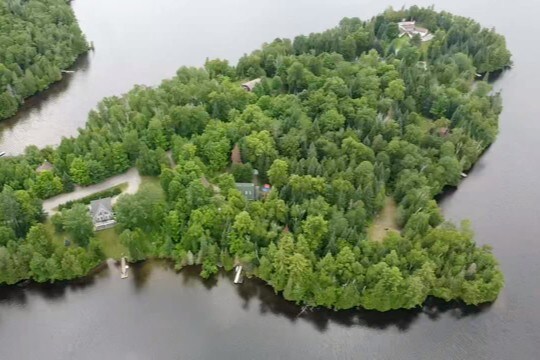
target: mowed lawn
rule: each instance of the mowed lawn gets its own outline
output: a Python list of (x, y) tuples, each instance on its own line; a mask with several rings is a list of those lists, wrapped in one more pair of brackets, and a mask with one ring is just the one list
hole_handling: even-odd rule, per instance
[(121, 244), (119, 238), (118, 230), (116, 227), (99, 231), (95, 233), (96, 239), (100, 240), (104, 253), (106, 257), (118, 260), (123, 256), (127, 255), (127, 251), (125, 247)]
[(370, 227), (368, 231), (368, 238), (371, 240), (380, 242), (386, 237), (389, 232), (399, 232), (399, 228), (397, 222), (397, 205), (395, 201), (392, 197), (387, 197), (383, 208), (381, 212), (375, 217), (374, 221)]

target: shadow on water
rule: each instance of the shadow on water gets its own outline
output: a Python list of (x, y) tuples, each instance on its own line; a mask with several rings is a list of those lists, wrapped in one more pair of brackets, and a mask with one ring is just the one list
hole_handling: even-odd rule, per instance
[[(312, 325), (320, 332), (325, 332), (331, 324), (335, 324), (347, 327), (365, 327), (382, 330), (393, 326), (400, 331), (404, 332), (423, 315), (431, 321), (436, 321), (441, 318), (443, 314), (447, 314), (456, 319), (478, 315), (490, 308), (489, 304), (477, 307), (465, 305), (459, 302), (447, 302), (434, 298), (428, 298), (424, 305), (415, 309), (380, 312), (361, 309), (356, 309), (336, 311), (322, 308), (314, 308), (308, 309), (289, 301), (285, 300), (281, 294), (276, 294), (272, 288), (262, 280), (254, 278), (246, 278), (242, 285), (234, 286), (236, 292), (241, 300), (240, 305), (246, 312), (252, 304), (259, 304), (258, 312), (262, 315), (269, 314), (285, 318), (292, 322), (306, 321)], [(68, 291), (80, 291), (92, 286), (100, 279), (110, 277), (110, 271), (119, 265), (113, 261), (112, 264), (104, 264), (91, 275), (73, 281), (50, 284), (38, 284), (30, 282), (12, 286), (0, 286), (0, 303), (22, 305), (26, 304), (28, 296), (36, 294), (50, 300), (58, 300), (63, 298)], [(160, 261), (146, 261), (130, 264), (130, 275), (137, 291), (141, 291), (146, 285), (152, 274), (159, 276), (167, 272), (172, 272), (181, 277), (183, 285), (201, 284), (209, 292), (221, 283), (228, 282), (232, 284), (233, 276), (232, 272), (221, 271), (218, 275), (208, 280), (200, 278), (201, 266), (184, 267), (181, 271), (176, 271), (172, 262)], [(204, 296), (217, 296), (214, 294), (207, 294)]]
[(154, 267), (151, 262), (143, 261), (138, 262), (129, 264), (130, 268), (130, 273), (133, 277), (133, 283), (137, 291), (141, 291), (147, 283), (153, 271)]
[(220, 280), (225, 281), (223, 278), (227, 276), (227, 273), (223, 270), (219, 272), (219, 274), (208, 279), (205, 279), (200, 276), (202, 270), (202, 266), (198, 265), (188, 266), (179, 271), (175, 270), (172, 262), (163, 263), (163, 265), (174, 271), (182, 277), (182, 281), (184, 285), (196, 283), (201, 283), (208, 292), (217, 286)]
[[(243, 300), (242, 307), (247, 310), (252, 299), (258, 299), (260, 303), (260, 314), (270, 313), (277, 316), (282, 316), (293, 322), (300, 321), (306, 321), (312, 324), (319, 332), (325, 332), (331, 323), (349, 327), (356, 326), (383, 329), (394, 327), (401, 331), (407, 331), (412, 324), (424, 313), (431, 321), (436, 321), (445, 313), (457, 319), (477, 315), (488, 309), (491, 305), (476, 306), (467, 306), (459, 302), (447, 302), (434, 298), (428, 298), (423, 307), (407, 310), (398, 310), (382, 312), (359, 309), (344, 310), (336, 311), (323, 308), (304, 309), (300, 306), (284, 299), (281, 294), (275, 294), (274, 290), (262, 280), (256, 279), (247, 279), (244, 283), (236, 288), (238, 294)], [(232, 282), (232, 275), (225, 275)]]
[(72, 74), (63, 74), (62, 79), (50, 85), (48, 88), (41, 92), (26, 99), (15, 115), (0, 122), (0, 136), (3, 129), (12, 129), (15, 125), (21, 121), (28, 120), (28, 114), (31, 112), (40, 112), (43, 106), (55, 100), (54, 99), (59, 95), (67, 91), (74, 80), (78, 76), (77, 72), (86, 72), (90, 66), (90, 56), (88, 52), (80, 56), (69, 70), (76, 72)]
[(92, 286), (101, 279), (109, 276), (109, 269), (106, 262), (95, 269), (87, 276), (81, 278), (68, 281), (61, 281), (53, 283), (38, 283), (26, 280), (15, 285), (4, 285), (0, 286), (0, 304), (8, 304), (25, 305), (27, 301), (28, 296), (36, 294), (47, 300), (59, 300), (65, 297), (67, 291), (81, 291)]

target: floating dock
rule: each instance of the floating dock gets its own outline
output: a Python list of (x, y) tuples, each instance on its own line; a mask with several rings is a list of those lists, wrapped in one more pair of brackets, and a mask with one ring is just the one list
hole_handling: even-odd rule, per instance
[(124, 279), (128, 277), (127, 269), (130, 267), (127, 264), (126, 259), (127, 258), (123, 257), (121, 259), (121, 279)]
[(242, 267), (243, 266), (239, 265), (235, 267), (236, 275), (235, 273), (234, 283), (236, 284), (240, 284), (243, 282)]

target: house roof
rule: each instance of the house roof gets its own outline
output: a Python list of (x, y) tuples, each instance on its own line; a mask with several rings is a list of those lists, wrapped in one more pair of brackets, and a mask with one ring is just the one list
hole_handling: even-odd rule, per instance
[(235, 183), (237, 189), (249, 200), (255, 200), (257, 195), (256, 192), (256, 187), (254, 183)]
[(110, 197), (102, 199), (96, 200), (90, 202), (90, 212), (92, 217), (99, 213), (102, 209), (108, 212), (112, 212), (112, 199)]
[(261, 78), (257, 78), (252, 80), (251, 80), (242, 84), (242, 88), (243, 86), (246, 90), (251, 91), (255, 88), (255, 86), (261, 82)]
[(35, 170), (38, 172), (48, 171), (52, 171), (54, 167), (53, 166), (51, 163), (46, 160)]
[(431, 39), (432, 35), (430, 34), (428, 29), (416, 26), (416, 22), (414, 21), (401, 21), (403, 22), (398, 22), (399, 32), (400, 30), (400, 36), (406, 34), (411, 37), (416, 34), (420, 35), (420, 37), (424, 40), (422, 41), (427, 41)]
[(401, 21), (403, 22), (399, 22), (398, 25), (401, 31), (402, 30), (408, 32), (416, 30), (415, 29), (415, 21)]

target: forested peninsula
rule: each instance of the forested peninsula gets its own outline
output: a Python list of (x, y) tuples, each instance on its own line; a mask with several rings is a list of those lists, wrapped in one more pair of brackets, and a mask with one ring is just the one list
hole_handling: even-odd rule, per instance
[[(103, 243), (95, 233), (85, 205), (74, 204), (46, 220), (41, 200), (73, 189), (74, 185), (94, 184), (136, 166), (142, 175), (156, 178), (154, 186), (142, 186), (135, 195), (122, 195), (115, 206), (117, 241), (132, 262), (151, 257), (171, 259), (178, 267), (200, 263), (204, 278), (240, 263), (249, 274), (262, 279), (289, 300), (306, 305), (343, 309), (360, 307), (382, 311), (419, 306), (429, 296), (475, 304), (494, 301), (503, 285), (503, 276), (489, 246), (476, 246), (468, 223), (458, 227), (445, 221), (434, 197), (446, 187), (459, 185), (463, 171), (468, 171), (497, 136), (501, 99), (486, 81), (490, 73), (501, 71), (512, 63), (503, 37), (469, 19), (427, 8), (414, 7), (397, 11), (390, 9), (368, 21), (345, 17), (336, 28), (292, 39), (277, 39), (239, 60), (235, 67), (224, 60), (207, 60), (203, 68), (179, 68), (175, 77), (154, 88), (137, 86), (124, 96), (105, 98), (90, 115), (86, 126), (77, 137), (63, 139), (59, 147), (40, 149), (30, 145), (23, 156), (0, 159), (0, 283), (14, 284), (26, 278), (41, 282), (75, 278), (84, 275), (105, 259)], [(371, 230), (390, 204), (395, 204), (395, 227), (376, 237)], [(424, 34), (404, 34), (398, 22), (412, 20)], [(238, 187), (259, 185), (264, 191), (252, 199)], [(48, 169), (35, 171), (47, 159)], [(70, 241), (58, 240), (58, 233)]]
[(0, 120), (7, 118), (15, 114), (25, 98), (45, 89), (52, 83), (62, 78), (61, 71), (73, 64), (79, 55), (87, 51), (88, 46), (76, 20), (68, 1), (64, 0), (0, 0)]

